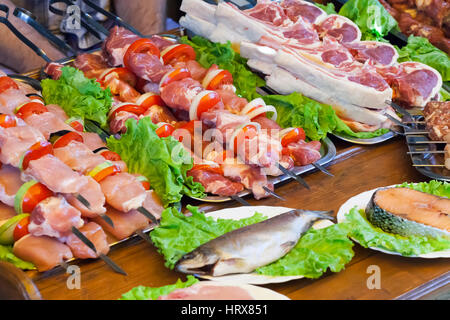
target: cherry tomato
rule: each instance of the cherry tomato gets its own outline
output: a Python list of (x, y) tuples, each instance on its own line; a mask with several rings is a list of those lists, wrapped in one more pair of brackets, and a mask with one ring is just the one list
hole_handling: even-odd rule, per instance
[(92, 170), (89, 174), (91, 176), (98, 182), (100, 182), (107, 177), (110, 176), (114, 175), (120, 172), (121, 172), (120, 168), (115, 165), (111, 163), (106, 162), (106, 163), (101, 164)]
[(153, 106), (153, 105), (164, 106), (165, 106), (164, 102), (163, 101), (159, 95), (153, 94), (154, 95), (149, 95), (145, 100), (140, 103), (140, 107), (141, 106), (147, 109)]
[(144, 113), (146, 110), (147, 109), (142, 106), (130, 103), (128, 104), (124, 103), (124, 104), (118, 106), (117, 108), (113, 109), (109, 116), (111, 118), (113, 118), (117, 112), (124, 111), (132, 113), (138, 115), (138, 116)]
[(254, 125), (250, 124), (245, 126), (244, 126), (236, 136), (234, 142), (234, 150), (237, 150), (238, 148), (238, 142), (242, 142), (245, 138), (247, 140), (252, 139), (256, 136), (258, 131), (256, 127)]

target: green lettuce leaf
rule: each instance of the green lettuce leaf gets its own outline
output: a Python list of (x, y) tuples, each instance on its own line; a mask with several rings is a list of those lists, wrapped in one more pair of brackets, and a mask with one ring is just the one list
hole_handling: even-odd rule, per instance
[(42, 94), (46, 104), (56, 104), (62, 107), (69, 117), (78, 117), (84, 120), (91, 120), (99, 124), (105, 129), (107, 126), (107, 115), (111, 106), (112, 100), (112, 96), (109, 89), (104, 90), (100, 86), (100, 84), (93, 79), (89, 79), (85, 77), (82, 71), (68, 66), (62, 67), (62, 76), (57, 80), (47, 79), (41, 80), (42, 90)]
[(383, 37), (387, 35), (391, 30), (397, 27), (397, 22), (377, 0), (348, 0), (342, 7), (339, 12), (339, 14), (348, 18), (354, 22), (360, 28), (362, 35), (362, 40), (369, 40), (384, 41)]
[(227, 44), (214, 43), (204, 38), (195, 35), (190, 41), (187, 37), (182, 37), (180, 42), (192, 46), (196, 53), (196, 59), (203, 68), (208, 68), (213, 64), (217, 64), (219, 68), (228, 70), (233, 75), (233, 83), (236, 88), (236, 93), (240, 96), (250, 101), (260, 96), (256, 91), (257, 88), (265, 85), (265, 81), (250, 71), (247, 66), (247, 60), (234, 51), (229, 41)]
[(380, 129), (373, 132), (353, 132), (336, 114), (332, 107), (315, 101), (295, 92), (289, 95), (284, 96), (280, 95), (271, 95), (263, 96), (264, 101), (268, 104), (273, 105), (277, 110), (277, 121), (281, 127), (285, 128), (290, 127), (303, 127), (308, 138), (312, 140), (322, 140), (326, 137), (327, 133), (333, 133), (342, 134), (357, 138), (366, 139), (376, 137), (386, 133), (388, 129)]
[(328, 15), (333, 14), (337, 14), (334, 4), (331, 2), (330, 2), (326, 4), (326, 5), (318, 3), (314, 3), (315, 5), (325, 11)]
[(166, 295), (177, 289), (181, 289), (189, 287), (200, 281), (193, 276), (189, 275), (188, 274), (186, 282), (184, 282), (179, 278), (175, 284), (160, 287), (152, 288), (154, 287), (139, 286), (132, 289), (126, 293), (122, 295), (122, 297), (118, 300), (157, 300), (161, 296)]
[(292, 276), (301, 275), (308, 278), (318, 278), (329, 269), (333, 272), (339, 272), (344, 269), (346, 264), (350, 262), (354, 255), (352, 248), (354, 244), (347, 236), (348, 233), (347, 226), (343, 224), (335, 224), (322, 229), (310, 229), (307, 233), (302, 236), (297, 244), (290, 252), (280, 259), (269, 265), (256, 269), (257, 273), (262, 275), (279, 276)]
[[(442, 237), (437, 238), (421, 236), (412, 236), (406, 237), (395, 234), (385, 232), (381, 229), (372, 225), (366, 218), (364, 210), (358, 210), (356, 206), (349, 211), (346, 215), (346, 219), (343, 223), (348, 225), (349, 232), (349, 236), (357, 241), (364, 247), (375, 247), (390, 251), (397, 252), (405, 256), (414, 256), (427, 253), (446, 250), (450, 249), (450, 239), (446, 239)], [(429, 182), (415, 183), (405, 183), (399, 186), (409, 188), (439, 196), (450, 197), (450, 183), (442, 182), (433, 180)]]
[(450, 93), (443, 88), (441, 88), (440, 93), (441, 97), (440, 101), (449, 101), (450, 99)]
[(423, 63), (437, 70), (441, 74), (443, 81), (450, 81), (450, 59), (448, 55), (431, 44), (428, 39), (422, 37), (418, 37), (411, 35), (408, 39), (408, 44), (400, 49), (396, 48), (399, 54), (398, 62), (411, 61), (415, 61)]
[(118, 139), (111, 137), (107, 139), (107, 145), (109, 149), (118, 153), (122, 159), (127, 164), (129, 172), (142, 174), (149, 179), (152, 187), (160, 198), (164, 206), (179, 202), (183, 195), (198, 197), (204, 197), (204, 189), (202, 185), (193, 181), (191, 177), (187, 177), (187, 171), (191, 169), (193, 165), (193, 160), (190, 155), (177, 140), (172, 137), (160, 138), (155, 134), (156, 125), (152, 123), (150, 117), (145, 117), (138, 122), (133, 119), (128, 119), (126, 123), (127, 131)]
[[(177, 261), (185, 254), (195, 249), (201, 245), (230, 231), (263, 221), (267, 218), (258, 213), (248, 218), (238, 220), (230, 219), (214, 219), (199, 212), (196, 207), (187, 206), (193, 216), (185, 216), (173, 208), (168, 208), (162, 213), (161, 224), (150, 233), (152, 241), (166, 260), (165, 266), (172, 269)], [(269, 265), (256, 270), (259, 274), (280, 276), (285, 275), (300, 275), (311, 278), (316, 278), (322, 275), (328, 268), (335, 272), (342, 270), (346, 264), (350, 261), (354, 254), (352, 250), (353, 243), (347, 237), (347, 228), (342, 225), (335, 225), (322, 229), (308, 231), (291, 251), (281, 259)]]
[(0, 245), (0, 259), (1, 261), (5, 261), (10, 263), (21, 269), (26, 270), (31, 270), (35, 269), (35, 265), (30, 262), (25, 261), (20, 259), (14, 255), (12, 250), (12, 246), (8, 246)]

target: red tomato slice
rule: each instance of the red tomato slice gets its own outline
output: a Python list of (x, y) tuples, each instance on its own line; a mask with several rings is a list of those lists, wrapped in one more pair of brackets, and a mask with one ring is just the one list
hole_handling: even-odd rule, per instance
[(24, 154), (21, 161), (20, 166), (21, 170), (26, 170), (28, 167), (30, 161), (39, 159), (45, 155), (49, 154), (53, 154), (53, 147), (51, 143), (47, 141), (39, 141), (31, 146)]
[(173, 126), (169, 124), (164, 124), (155, 130), (156, 134), (161, 138), (164, 138), (169, 136), (173, 133), (175, 129), (174, 126)]
[(218, 103), (221, 101), (219, 94), (216, 92), (212, 91), (207, 94), (200, 99), (197, 109), (197, 118), (200, 119), (202, 113), (207, 111), (213, 107)]
[(160, 88), (161, 88), (175, 81), (178, 81), (187, 78), (191, 77), (190, 71), (186, 68), (178, 68), (166, 74), (162, 79), (160, 83)]
[(53, 148), (59, 148), (67, 146), (71, 141), (77, 141), (83, 143), (84, 143), (84, 139), (83, 138), (79, 133), (73, 131), (68, 133), (67, 133), (60, 137), (56, 139), (53, 143)]
[(190, 46), (186, 44), (181, 44), (174, 46), (167, 51), (168, 52), (163, 52), (162, 57), (165, 65), (170, 64), (174, 62), (179, 62), (191, 60), (195, 60), (196, 56), (195, 50)]
[(41, 114), (47, 112), (48, 112), (48, 110), (42, 103), (36, 102), (31, 102), (24, 104), (16, 108), (15, 112), (17, 117), (18, 117), (24, 120), (33, 114)]
[(77, 120), (73, 120), (75, 121), (71, 121), (69, 124), (73, 129), (79, 132), (83, 132), (84, 131), (84, 127), (83, 123)]
[(304, 131), (303, 129), (299, 127), (300, 128), (295, 128), (286, 134), (282, 137), (281, 142), (282, 146), (285, 147), (289, 145), (290, 143), (297, 142), (301, 140), (305, 140), (306, 136)]
[(15, 243), (17, 241), (26, 235), (29, 234), (28, 227), (28, 226), (30, 223), (30, 216), (28, 216), (19, 221), (19, 222), (16, 226), (13, 232), (13, 237)]
[(115, 161), (120, 161), (121, 159), (120, 155), (117, 153), (109, 150), (105, 150), (101, 152), (100, 151), (100, 155), (104, 157), (106, 160)]
[(115, 114), (121, 111), (124, 111), (132, 113), (138, 115), (138, 116), (142, 114), (146, 111), (146, 108), (143, 107), (135, 104), (130, 104), (124, 104), (113, 110), (109, 117), (112, 118), (116, 115)]
[(155, 55), (160, 56), (160, 52), (159, 50), (149, 39), (145, 38), (141, 38), (136, 41), (130, 45), (126, 52), (124, 56), (123, 61), (125, 68), (126, 68), (130, 70), (128, 61), (132, 54), (139, 53), (147, 53), (151, 55)]
[(214, 90), (218, 89), (221, 85), (224, 85), (233, 84), (233, 78), (231, 73), (227, 70), (223, 70), (214, 77), (209, 83), (206, 89), (209, 90)]
[(10, 88), (19, 89), (19, 88), (16, 82), (12, 79), (6, 76), (2, 76), (1, 78), (0, 76), (0, 93), (2, 93)]
[(165, 105), (163, 101), (159, 95), (154, 94), (145, 99), (140, 105), (141, 106), (147, 109), (154, 105), (162, 106), (166, 106)]
[(0, 126), (4, 128), (15, 127), (17, 124), (15, 117), (8, 115), (4, 114), (0, 114)]
[(26, 213), (31, 213), (36, 206), (42, 201), (49, 197), (53, 196), (53, 192), (50, 190), (44, 185), (40, 183), (35, 183), (27, 190), (23, 198), (22, 203), (22, 211)]
[(128, 83), (129, 85), (133, 87), (136, 85), (137, 81), (137, 77), (130, 71), (127, 68), (123, 67), (118, 67), (120, 68), (115, 68), (106, 73), (103, 77), (99, 79), (100, 83), (103, 83), (108, 75), (113, 74), (111, 73), (116, 73), (119, 79), (123, 81)]

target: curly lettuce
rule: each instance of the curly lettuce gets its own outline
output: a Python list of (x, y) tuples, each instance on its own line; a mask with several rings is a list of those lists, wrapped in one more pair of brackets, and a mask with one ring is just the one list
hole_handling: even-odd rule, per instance
[(89, 79), (85, 77), (82, 71), (68, 66), (62, 67), (62, 75), (58, 80), (48, 79), (41, 80), (42, 94), (46, 104), (56, 104), (62, 107), (69, 117), (78, 117), (84, 120), (90, 120), (96, 122), (105, 129), (107, 126), (107, 115), (111, 106), (112, 100), (112, 96), (109, 88), (105, 90), (101, 88), (100, 84), (93, 79)]
[(188, 275), (186, 281), (184, 282), (179, 278), (175, 284), (158, 287), (153, 287), (139, 286), (132, 289), (126, 293), (122, 295), (122, 297), (118, 300), (157, 300), (160, 296), (169, 295), (172, 291), (189, 287), (199, 282), (194, 276)]
[(203, 187), (200, 183), (194, 182), (192, 177), (188, 177), (187, 173), (193, 166), (193, 160), (189, 152), (184, 149), (183, 145), (171, 136), (164, 138), (160, 138), (156, 133), (157, 126), (153, 123), (149, 117), (145, 117), (138, 121), (129, 118), (126, 122), (127, 131), (118, 139), (112, 136), (107, 139), (107, 145), (109, 149), (118, 153), (122, 159), (127, 164), (129, 172), (142, 174), (149, 179), (151, 186), (160, 198), (164, 206), (179, 202), (184, 195), (200, 198), (205, 196)]
[(268, 104), (273, 105), (277, 110), (277, 121), (280, 126), (284, 128), (291, 127), (303, 127), (308, 138), (312, 140), (322, 140), (326, 137), (327, 133), (343, 134), (349, 136), (362, 139), (367, 139), (376, 137), (387, 133), (389, 129), (379, 129), (373, 132), (355, 132), (348, 127), (336, 114), (334, 110), (331, 106), (323, 104), (308, 98), (296, 92), (286, 96), (278, 95), (271, 95), (263, 96), (264, 101)]
[(196, 59), (203, 68), (208, 68), (215, 63), (219, 68), (227, 70), (233, 75), (233, 83), (236, 88), (236, 93), (240, 96), (245, 98), (250, 101), (260, 96), (256, 91), (257, 88), (265, 85), (265, 81), (248, 69), (247, 64), (247, 60), (239, 55), (232, 47), (231, 43), (229, 41), (227, 44), (215, 43), (199, 36), (194, 36), (191, 40), (186, 37), (182, 37), (180, 40), (181, 43), (187, 44), (193, 47), (196, 53)]
[(8, 262), (21, 269), (26, 270), (31, 270), (36, 269), (33, 263), (25, 261), (17, 257), (13, 254), (12, 246), (8, 246), (0, 245), (0, 260)]

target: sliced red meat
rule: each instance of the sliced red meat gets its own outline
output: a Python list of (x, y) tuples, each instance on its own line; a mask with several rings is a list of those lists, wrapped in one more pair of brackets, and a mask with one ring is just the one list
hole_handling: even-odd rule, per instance
[(313, 141), (309, 142), (299, 141), (301, 142), (291, 143), (286, 147), (294, 160), (296, 166), (302, 166), (313, 163), (321, 158), (320, 150), (321, 144), (319, 141)]
[(131, 71), (137, 76), (146, 80), (154, 82), (159, 83), (164, 75), (174, 69), (170, 66), (163, 64), (158, 56), (145, 53), (134, 53), (131, 54), (128, 62), (130, 71)]
[(187, 172), (187, 176), (192, 176), (194, 181), (199, 183), (205, 188), (205, 192), (210, 193), (221, 196), (229, 196), (234, 195), (240, 192), (244, 189), (243, 185), (240, 183), (231, 181), (220, 174), (199, 169), (194, 169)]
[(114, 67), (117, 66), (121, 66), (123, 63), (123, 57), (126, 51), (131, 44), (140, 38), (140, 37), (130, 31), (126, 29), (121, 27), (115, 26), (110, 31), (109, 35), (103, 43), (102, 47), (103, 53), (106, 58), (109, 65)]
[(109, 123), (110, 131), (113, 133), (125, 133), (127, 129), (125, 124), (128, 119), (134, 119), (138, 122), (139, 118), (140, 117), (133, 113), (125, 111), (118, 111), (110, 121)]
[(299, 0), (285, 0), (280, 4), (285, 10), (286, 15), (293, 21), (297, 21), (299, 16), (303, 17), (306, 20), (311, 23), (316, 23), (327, 14), (323, 10), (312, 4)]
[(48, 62), (44, 69), (44, 72), (51, 77), (51, 78), (55, 80), (59, 79), (62, 74), (62, 69), (63, 65), (55, 62), (50, 62), (49, 64)]
[(100, 76), (104, 70), (109, 67), (103, 56), (98, 54), (88, 53), (79, 54), (75, 59), (73, 63), (75, 67), (83, 72), (87, 78), (96, 78)]
[(153, 123), (158, 124), (156, 123), (163, 122), (172, 123), (177, 122), (177, 120), (170, 110), (167, 107), (163, 106), (153, 105), (141, 116), (146, 117), (150, 117)]
[(180, 109), (188, 112), (192, 101), (197, 94), (204, 90), (201, 84), (197, 81), (190, 78), (186, 78), (179, 81), (175, 81), (165, 86), (161, 89), (161, 97), (165, 104), (170, 107), (176, 109)]

